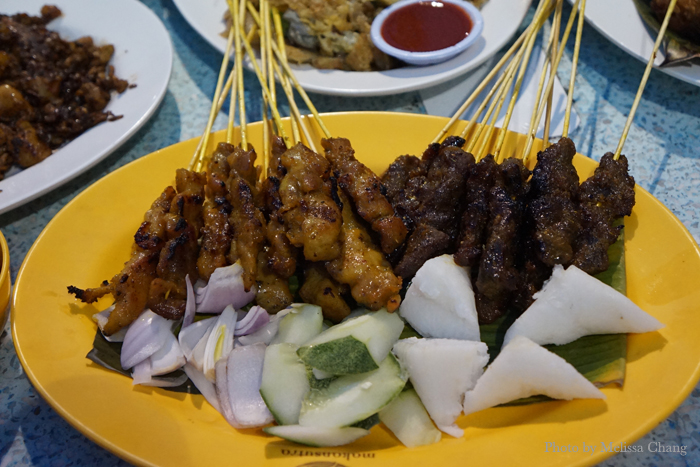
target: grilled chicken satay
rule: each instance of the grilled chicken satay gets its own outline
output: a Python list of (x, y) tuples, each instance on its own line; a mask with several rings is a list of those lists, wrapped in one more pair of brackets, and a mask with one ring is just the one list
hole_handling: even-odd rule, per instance
[(288, 278), (284, 278), (272, 271), (268, 257), (269, 246), (259, 252), (256, 276), (256, 301), (258, 305), (262, 307), (269, 313), (276, 313), (292, 304), (294, 298), (289, 288)]
[(144, 221), (134, 236), (135, 242), (132, 247), (131, 258), (126, 262), (122, 271), (115, 275), (108, 284), (106, 280), (100, 287), (82, 290), (74, 286), (69, 286), (68, 291), (85, 303), (91, 303), (110, 292), (115, 298), (114, 308), (103, 331), (106, 335), (110, 335), (129, 324), (139, 316), (146, 306), (150, 284), (156, 277), (156, 272), (160, 251), (166, 243), (166, 218), (176, 194), (174, 187), (167, 187), (164, 191), (154, 202), (144, 216)]
[(279, 191), (283, 206), (280, 211), (287, 229), (287, 235), (292, 245), (303, 249), (304, 257), (312, 261), (325, 261), (335, 259), (340, 253), (340, 238), (342, 219), (340, 203), (337, 197), (337, 189), (334, 185), (329, 161), (299, 143), (285, 152), (281, 157), (281, 163), (287, 173), (281, 181)]
[(170, 211), (165, 217), (166, 221), (165, 231), (167, 240), (160, 252), (157, 268), (157, 277), (151, 281), (147, 305), (154, 312), (168, 319), (180, 319), (184, 314), (187, 295), (186, 284), (187, 275), (193, 284), (198, 278), (197, 261), (199, 253), (198, 238), (198, 226), (202, 226), (202, 207), (204, 196), (205, 175), (184, 169), (178, 169), (176, 173), (176, 184), (178, 192), (171, 202)]
[(203, 208), (203, 227), (201, 231), (201, 245), (197, 265), (198, 271), (201, 278), (208, 280), (216, 268), (223, 267), (228, 264), (226, 255), (229, 254), (233, 232), (229, 222), (229, 218), (232, 208), (227, 198), (228, 191), (226, 187), (226, 181), (229, 177), (230, 167), (227, 160), (228, 155), (233, 152), (233, 146), (226, 143), (220, 143), (212, 156), (208, 165), (207, 178), (207, 184), (205, 188), (206, 197)]
[(357, 213), (360, 217), (370, 224), (372, 229), (380, 235), (382, 251), (387, 254), (391, 253), (403, 243), (408, 232), (401, 218), (396, 215), (392, 206), (384, 194), (384, 188), (380, 179), (367, 167), (356, 159), (349, 140), (342, 138), (331, 138), (322, 140), (326, 158), (330, 161), (338, 177), (338, 184), (353, 202)]
[(372, 241), (369, 233), (356, 217), (345, 195), (341, 191), (340, 196), (343, 207), (342, 212), (343, 219), (342, 228), (342, 250), (339, 257), (326, 263), (326, 267), (331, 277), (340, 283), (349, 285), (352, 296), (359, 304), (375, 311), (385, 306), (391, 312), (399, 306), (400, 298), (398, 294), (402, 286), (402, 280), (394, 274), (390, 265), (381, 251)]
[(254, 164), (256, 155), (253, 149), (246, 151), (240, 148), (235, 148), (234, 152), (227, 158), (231, 169), (229, 177), (226, 183), (231, 210), (229, 221), (233, 229), (233, 237), (228, 257), (230, 264), (240, 260), (243, 271), (243, 280), (246, 291), (250, 290), (255, 283), (259, 253), (264, 246), (266, 223), (262, 211), (255, 205), (255, 183), (257, 179), (257, 170)]
[(615, 221), (625, 216), (629, 216), (635, 203), (634, 180), (628, 173), (628, 161), (623, 154), (618, 160), (614, 160), (612, 153), (606, 153), (602, 158), (592, 177), (582, 183), (578, 192), (578, 200), (582, 216), (582, 228), (575, 240), (574, 245), (575, 251), (572, 264), (590, 274), (596, 274), (607, 270), (609, 264), (607, 252), (609, 246), (616, 241), (623, 226), (614, 226)]
[(339, 323), (343, 319), (350, 314), (351, 310), (341, 295), (348, 286), (339, 284), (331, 278), (322, 263), (307, 263), (304, 273), (304, 282), (302, 286), (299, 290), (299, 294), (304, 302), (320, 306), (322, 309), (324, 318), (329, 320), (334, 323)]

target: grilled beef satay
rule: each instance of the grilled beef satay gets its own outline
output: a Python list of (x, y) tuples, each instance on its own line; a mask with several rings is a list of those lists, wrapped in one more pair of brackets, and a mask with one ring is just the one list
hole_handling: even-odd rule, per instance
[(324, 318), (329, 320), (334, 323), (339, 323), (343, 319), (350, 314), (351, 310), (341, 294), (348, 291), (343, 290), (347, 285), (337, 283), (328, 273), (323, 263), (312, 263), (310, 262), (306, 264), (304, 272), (304, 282), (299, 291), (300, 296), (304, 302), (320, 306), (322, 309)]
[(206, 175), (184, 169), (177, 169), (176, 176), (177, 195), (172, 200), (169, 213), (165, 216), (166, 222), (165, 232), (167, 240), (160, 252), (157, 268), (157, 276), (150, 284), (147, 306), (154, 312), (168, 319), (180, 319), (184, 314), (187, 295), (186, 284), (187, 275), (193, 284), (198, 278), (197, 261), (199, 253), (197, 226), (202, 226), (202, 208)]
[(111, 293), (115, 298), (114, 308), (103, 331), (106, 335), (110, 335), (129, 324), (139, 316), (146, 306), (150, 284), (155, 277), (160, 251), (166, 243), (166, 216), (170, 210), (171, 203), (176, 194), (174, 187), (167, 187), (164, 191), (154, 202), (144, 216), (144, 221), (134, 236), (135, 242), (132, 247), (131, 258), (126, 262), (122, 271), (115, 275), (109, 283), (103, 282), (101, 286), (96, 288), (83, 290), (73, 286), (68, 286), (68, 291), (85, 303), (92, 303), (102, 296)]
[(226, 143), (220, 143), (210, 159), (207, 172), (207, 184), (205, 188), (206, 197), (203, 208), (203, 227), (201, 231), (201, 245), (197, 265), (198, 271), (201, 278), (208, 280), (216, 268), (223, 267), (229, 264), (226, 255), (230, 252), (231, 240), (233, 233), (229, 220), (232, 208), (227, 198), (228, 191), (226, 187), (226, 183), (231, 169), (226, 158), (233, 152), (234, 147)]
[(287, 235), (292, 245), (303, 249), (304, 257), (312, 261), (325, 261), (335, 259), (340, 253), (340, 236), (342, 220), (341, 210), (337, 196), (337, 189), (334, 185), (328, 160), (299, 143), (285, 152), (281, 157), (281, 163), (287, 172), (281, 181), (279, 191), (283, 206), (280, 211), (287, 229)]
[[(474, 165), (474, 157), (458, 147), (465, 142), (460, 138), (447, 141), (440, 146), (432, 145), (423, 155), (424, 159), (430, 162), (425, 178), (416, 182), (409, 180), (404, 189), (397, 198), (395, 206), (397, 211), (411, 218), (414, 231), (408, 238), (405, 247), (405, 251), (395, 268), (396, 273), (405, 278), (411, 278), (427, 259), (449, 251), (456, 241), (459, 229), (459, 219), (464, 208), (463, 199), (470, 168)], [(430, 245), (430, 252), (426, 249), (426, 245)]]
[(582, 216), (582, 228), (574, 243), (574, 255), (572, 264), (590, 274), (596, 274), (604, 271), (609, 267), (607, 251), (609, 246), (616, 241), (623, 226), (613, 225), (617, 219), (630, 215), (635, 202), (634, 185), (634, 178), (628, 174), (628, 161), (623, 154), (618, 160), (614, 160), (612, 153), (606, 153), (602, 158), (592, 177), (582, 183), (578, 192), (578, 200)]
[(394, 274), (390, 265), (381, 251), (372, 241), (369, 233), (355, 215), (350, 204), (344, 194), (340, 192), (343, 219), (342, 226), (342, 250), (339, 257), (326, 263), (326, 269), (333, 278), (340, 283), (349, 285), (352, 297), (361, 305), (376, 311), (384, 306), (390, 311), (396, 310), (400, 302), (399, 292), (402, 286), (402, 280)]
[(332, 138), (321, 140), (326, 155), (338, 177), (338, 184), (352, 201), (359, 216), (371, 225), (372, 230), (380, 234), (382, 251), (388, 255), (403, 243), (408, 232), (402, 220), (396, 215), (392, 206), (384, 194), (384, 189), (380, 179), (367, 167), (356, 159), (349, 140), (342, 138)]
[(469, 267), (477, 265), (480, 259), (485, 239), (487, 225), (490, 217), (489, 204), (489, 193), (497, 176), (496, 172), (500, 169), (491, 154), (482, 159), (471, 168), (466, 189), (464, 201), (466, 207), (461, 219), (459, 244), (453, 258), (457, 264)]
[(410, 180), (424, 180), (427, 170), (427, 164), (423, 162), (420, 158), (410, 155), (404, 155), (398, 157), (389, 167), (382, 177), (382, 183), (386, 191), (386, 198), (395, 206), (399, 196), (406, 188)]
[(528, 211), (529, 217), (533, 220), (535, 245), (538, 258), (546, 265), (569, 264), (573, 258), (573, 244), (580, 227), (580, 215), (576, 200), (579, 184), (578, 174), (572, 163), (576, 150), (573, 142), (566, 137), (538, 154), (538, 160), (533, 172), (531, 183), (532, 187)]
[(254, 164), (256, 157), (254, 150), (245, 151), (237, 147), (228, 159), (231, 170), (226, 184), (228, 191), (228, 199), (232, 207), (229, 221), (233, 229), (233, 237), (228, 257), (230, 264), (240, 260), (243, 271), (244, 288), (248, 291), (254, 285), (257, 271), (258, 255), (263, 247), (265, 236), (266, 223), (262, 211), (255, 205), (255, 183), (257, 179), (257, 170)]
[(524, 166), (521, 160), (511, 158), (501, 163), (489, 195), (489, 207), (491, 214), (488, 226), (487, 239), (484, 245), (479, 264), (479, 268), (475, 284), (477, 292), (477, 312), (481, 323), (489, 323), (505, 313), (510, 297), (517, 290), (519, 275), (516, 265), (517, 254), (521, 245), (522, 225), (529, 186), (527, 182), (530, 172)]

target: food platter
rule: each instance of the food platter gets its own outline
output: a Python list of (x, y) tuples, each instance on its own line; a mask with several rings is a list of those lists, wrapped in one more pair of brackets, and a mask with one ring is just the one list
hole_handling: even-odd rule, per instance
[[(656, 37), (656, 32), (649, 29), (645, 24), (635, 7), (633, 0), (620, 0), (611, 2), (607, 0), (589, 0), (586, 7), (585, 16), (589, 23), (604, 36), (634, 57), (645, 63), (649, 60)], [(670, 76), (700, 87), (700, 64), (691, 61), (690, 63), (672, 67), (656, 68)], [(656, 59), (656, 64), (663, 62), (663, 57), (660, 53)]]
[[(113, 96), (105, 110), (124, 117), (118, 120), (97, 125), (63, 147), (41, 163), (19, 172), (0, 181), (0, 214), (31, 200), (57, 187), (90, 168), (113, 152), (141, 128), (153, 114), (164, 97), (170, 77), (173, 53), (170, 38), (163, 24), (152, 11), (136, 0), (125, 0), (120, 2), (81, 0), (59, 0), (52, 3), (62, 10), (63, 16), (50, 23), (48, 28), (58, 32), (65, 39), (73, 40), (87, 35), (92, 36), (96, 44), (113, 44), (116, 50), (111, 63), (115, 66), (117, 76), (137, 85), (118, 96)], [(41, 0), (4, 0), (0, 6), (0, 13), (11, 14), (22, 12), (37, 15), (46, 2)]]
[[(186, 166), (197, 143), (192, 139), (145, 156), (98, 181), (69, 203), (47, 226), (28, 253), (17, 277), (12, 312), (12, 331), (17, 353), (31, 382), (52, 407), (88, 438), (132, 463), (140, 465), (227, 465), (234, 456), (238, 466), (270, 465), (297, 466), (323, 460), (346, 465), (453, 465), (466, 459), (477, 465), (593, 465), (614, 453), (600, 450), (600, 445), (627, 446), (665, 419), (687, 396), (700, 378), (700, 342), (695, 338), (700, 325), (700, 315), (694, 313), (700, 294), (696, 286), (700, 276), (700, 250), (680, 222), (660, 203), (643, 189), (637, 188), (637, 203), (626, 223), (626, 241), (628, 296), (644, 309), (668, 326), (659, 332), (629, 337), (627, 377), (624, 389), (604, 388), (607, 401), (550, 402), (536, 405), (491, 409), (459, 419), (459, 425), (467, 430), (460, 440), (446, 436), (436, 445), (413, 449), (404, 448), (384, 427), (375, 427), (370, 436), (340, 448), (304, 448), (263, 435), (260, 430), (234, 430), (202, 397), (132, 386), (129, 379), (89, 362), (86, 357), (96, 331), (90, 315), (110, 305), (105, 299), (94, 306), (79, 304), (65, 291), (68, 284), (93, 284), (110, 277), (127, 259), (134, 232), (151, 202), (174, 178), (175, 168)], [(380, 173), (397, 154), (420, 153), (445, 123), (446, 118), (390, 113), (343, 113), (323, 116), (332, 134), (350, 138), (359, 158)], [(596, 163), (579, 154), (574, 161), (582, 177), (588, 177)], [(512, 154), (523, 138), (513, 133), (506, 141), (505, 154)], [(579, 452), (553, 452), (545, 449), (545, 443), (576, 447)], [(260, 146), (261, 124), (250, 125), (250, 140)], [(583, 452), (583, 444), (597, 446), (596, 453)]]
[[(371, 96), (395, 94), (424, 88), (441, 83), (474, 69), (502, 48), (519, 28), (532, 0), (489, 0), (482, 8), (481, 12), (484, 19), (484, 27), (481, 38), (467, 50), (454, 58), (439, 64), (422, 67), (404, 67), (382, 72), (350, 72), (335, 70), (319, 70), (307, 65), (294, 66), (294, 70), (297, 78), (305, 90), (324, 94), (354, 96)], [(174, 0), (175, 5), (188, 23), (208, 42), (215, 48), (223, 53), (226, 47), (226, 38), (220, 35), (224, 28), (222, 17), (226, 7), (226, 0)]]

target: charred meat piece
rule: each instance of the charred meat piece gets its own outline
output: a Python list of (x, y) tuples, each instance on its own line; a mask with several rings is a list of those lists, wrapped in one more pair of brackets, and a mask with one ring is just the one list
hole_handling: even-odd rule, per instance
[(477, 312), (484, 319), (494, 319), (505, 313), (509, 298), (518, 286), (518, 271), (516, 267), (517, 254), (521, 243), (521, 232), (528, 186), (527, 180), (530, 174), (520, 160), (511, 158), (501, 164), (494, 184), (490, 191), (489, 208), (491, 212), (488, 228), (487, 238), (480, 261), (476, 284), (476, 290), (486, 299), (481, 302), (488, 305), (480, 312), (477, 306)]
[(115, 301), (113, 310), (103, 331), (107, 335), (111, 335), (132, 322), (139, 316), (146, 306), (148, 299), (150, 284), (157, 276), (156, 272), (160, 251), (166, 242), (166, 217), (176, 193), (173, 187), (168, 187), (154, 202), (144, 216), (144, 221), (135, 235), (135, 242), (132, 248), (131, 258), (126, 262), (122, 271), (115, 275), (109, 283), (103, 282), (100, 287), (83, 290), (73, 286), (68, 287), (68, 291), (84, 302), (91, 303), (107, 293), (112, 293)]
[(567, 138), (563, 138), (558, 142), (538, 154), (538, 160), (533, 172), (531, 183), (531, 196), (528, 215), (533, 221), (537, 255), (542, 262), (549, 266), (560, 264), (569, 264), (573, 258), (573, 243), (580, 227), (580, 216), (576, 200), (579, 183), (578, 175), (572, 163), (576, 150), (573, 142)]
[(423, 264), (428, 260), (444, 253), (449, 250), (451, 242), (449, 235), (426, 224), (420, 224), (412, 234), (406, 244), (406, 248), (402, 257), (394, 269), (395, 273), (402, 277), (413, 277)]
[(482, 159), (471, 168), (465, 192), (464, 203), (466, 207), (461, 219), (460, 236), (458, 247), (454, 255), (455, 262), (460, 265), (469, 267), (477, 265), (481, 256), (483, 245), (490, 216), (489, 205), (489, 193), (497, 176), (496, 172), (500, 169), (491, 154)]
[(179, 319), (184, 315), (187, 294), (186, 285), (186, 275), (193, 284), (198, 278), (197, 260), (199, 255), (198, 236), (197, 226), (202, 224), (202, 205), (206, 180), (205, 175), (179, 168), (176, 175), (177, 194), (171, 202), (170, 211), (166, 218), (166, 242), (160, 252), (157, 268), (157, 276), (150, 285), (148, 305), (152, 311), (168, 319)]
[(614, 225), (616, 220), (630, 215), (635, 202), (634, 179), (628, 172), (628, 161), (623, 154), (618, 160), (614, 160), (612, 153), (606, 153), (602, 158), (592, 177), (582, 183), (578, 193), (578, 200), (582, 217), (582, 228), (574, 243), (575, 252), (572, 264), (591, 275), (605, 271), (608, 267), (608, 258), (607, 251), (609, 246), (616, 241), (623, 226)]
[(380, 235), (382, 250), (387, 254), (392, 252), (403, 243), (407, 234), (407, 229), (402, 220), (395, 214), (392, 206), (384, 194), (381, 180), (368, 168), (356, 159), (349, 140), (342, 138), (322, 139), (322, 144), (325, 149), (326, 158), (330, 161), (338, 177), (338, 183), (355, 205), (356, 212), (363, 219), (370, 224), (372, 229)]
[(269, 247), (267, 251), (267, 263), (271, 271), (283, 278), (288, 279), (295, 273), (298, 254), (298, 250), (291, 243), (287, 235), (287, 230), (284, 224), (284, 219), (281, 213), (282, 203), (279, 192), (280, 180), (275, 177), (271, 176), (262, 182), (260, 193), (262, 200), (263, 211), (267, 220), (266, 237)]
[(349, 202), (341, 191), (340, 195), (343, 206), (342, 214), (343, 218), (342, 229), (342, 250), (339, 257), (326, 263), (327, 270), (336, 281), (350, 286), (351, 294), (357, 303), (372, 310), (377, 310), (385, 306), (389, 311), (395, 310), (400, 302), (399, 292), (402, 286), (402, 280), (394, 274), (390, 265), (379, 248), (373, 243), (369, 233), (356, 217)]
[(350, 314), (351, 309), (342, 297), (342, 288), (348, 286), (339, 284), (334, 280), (330, 276), (322, 263), (307, 263), (304, 274), (305, 279), (303, 284), (299, 291), (300, 296), (304, 302), (316, 305), (322, 308), (324, 318), (329, 320), (337, 324)]
[(303, 249), (304, 257), (312, 261), (323, 261), (335, 259), (340, 253), (340, 236), (342, 220), (341, 210), (337, 196), (337, 189), (334, 185), (329, 161), (299, 143), (285, 152), (281, 158), (281, 162), (287, 173), (281, 181), (279, 191), (283, 206), (281, 210), (288, 237), (292, 245)]
[(394, 205), (400, 194), (405, 190), (409, 180), (420, 178), (424, 179), (427, 172), (427, 165), (420, 158), (410, 155), (404, 155), (398, 157), (389, 167), (382, 177), (382, 182), (385, 189), (387, 199)]
[(292, 304), (293, 300), (293, 296), (290, 291), (288, 280), (274, 273), (269, 266), (268, 252), (264, 250), (259, 252), (256, 280), (256, 301), (258, 305), (262, 307), (269, 313), (276, 313)]
[[(229, 263), (234, 263), (239, 259), (244, 270), (243, 277), (244, 287), (248, 292), (255, 283), (257, 269), (258, 255), (264, 245), (266, 224), (263, 214), (255, 204), (254, 179), (252, 186), (245, 177), (258, 176), (254, 165), (255, 159), (254, 150), (244, 151), (237, 149), (228, 159), (231, 169), (229, 178), (226, 183), (228, 191), (228, 199), (231, 205), (231, 212), (229, 221), (233, 229), (233, 239), (228, 257)], [(244, 176), (239, 173), (239, 169), (243, 172)]]
[(228, 264), (226, 255), (229, 254), (233, 232), (229, 222), (229, 218), (232, 208), (227, 198), (228, 191), (226, 187), (226, 181), (229, 176), (230, 168), (227, 161), (227, 157), (230, 152), (226, 146), (232, 146), (222, 142), (212, 156), (208, 165), (207, 184), (205, 189), (206, 197), (203, 208), (203, 226), (201, 230), (201, 245), (197, 265), (200, 277), (207, 281), (216, 268), (223, 267)]

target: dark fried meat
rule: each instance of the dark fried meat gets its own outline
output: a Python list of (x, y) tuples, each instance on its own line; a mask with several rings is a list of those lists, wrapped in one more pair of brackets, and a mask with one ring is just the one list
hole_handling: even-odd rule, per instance
[(154, 202), (144, 216), (144, 222), (139, 228), (135, 236), (135, 242), (132, 248), (131, 258), (126, 262), (122, 271), (115, 275), (108, 284), (104, 283), (98, 288), (82, 290), (71, 285), (67, 290), (85, 303), (91, 303), (107, 293), (112, 293), (115, 301), (113, 310), (103, 331), (107, 335), (111, 335), (123, 327), (128, 325), (139, 316), (146, 306), (148, 299), (150, 284), (157, 276), (157, 271), (160, 249), (165, 245), (167, 217), (172, 201), (176, 197), (176, 192), (172, 187), (168, 187)]
[(533, 221), (537, 255), (542, 262), (550, 266), (558, 264), (569, 264), (573, 257), (573, 243), (580, 228), (580, 216), (576, 201), (579, 184), (578, 174), (572, 163), (576, 150), (573, 142), (567, 138), (563, 138), (558, 142), (538, 154), (538, 160), (533, 172), (531, 183), (531, 197), (529, 205), (528, 214)]
[(496, 173), (499, 168), (492, 155), (488, 155), (471, 167), (466, 188), (464, 200), (465, 208), (461, 220), (459, 244), (453, 258), (458, 265), (469, 267), (477, 265), (480, 259), (490, 216), (489, 205), (489, 193), (497, 176)]
[(289, 306), (293, 301), (293, 296), (289, 288), (288, 280), (274, 273), (269, 267), (268, 252), (264, 251), (259, 252), (256, 280), (256, 301), (258, 305), (262, 307), (269, 313), (275, 313)]
[(283, 139), (278, 136), (273, 136), (271, 139), (271, 151), (267, 175), (280, 179), (287, 173), (281, 163), (281, 158), (287, 148)]
[(228, 191), (226, 187), (226, 181), (229, 176), (230, 168), (227, 161), (227, 156), (233, 151), (233, 146), (221, 142), (209, 161), (207, 175), (207, 184), (205, 189), (206, 197), (203, 209), (203, 226), (201, 230), (201, 245), (197, 265), (200, 277), (208, 281), (215, 269), (228, 265), (227, 256), (230, 250), (233, 233), (229, 220), (232, 208), (227, 198)]
[(285, 152), (281, 158), (281, 162), (287, 173), (281, 181), (279, 191), (283, 206), (281, 210), (288, 237), (292, 245), (303, 249), (305, 259), (313, 261), (323, 261), (335, 259), (340, 253), (340, 234), (342, 221), (341, 210), (337, 197), (337, 190), (334, 185), (328, 160), (299, 143)]
[(616, 241), (623, 226), (614, 224), (617, 219), (630, 215), (635, 202), (634, 185), (634, 178), (628, 174), (628, 162), (624, 154), (615, 162), (612, 153), (606, 153), (602, 158), (592, 177), (582, 183), (578, 193), (578, 200), (581, 211), (582, 221), (582, 228), (574, 243), (575, 252), (572, 264), (590, 274), (595, 274), (605, 271), (608, 267), (608, 258), (607, 251), (609, 246)]
[(338, 184), (353, 202), (357, 213), (360, 217), (370, 224), (372, 229), (380, 235), (382, 250), (387, 254), (392, 252), (403, 243), (407, 234), (407, 229), (402, 220), (395, 214), (392, 206), (384, 194), (381, 180), (368, 168), (356, 159), (349, 140), (342, 138), (322, 139), (326, 157), (331, 163), (338, 177)]
[(42, 7), (41, 17), (33, 17), (26, 14), (0, 15), (0, 120), (2, 137), (0, 137), (1, 177), (12, 164), (28, 167), (42, 161), (58, 148), (100, 122), (117, 118), (104, 110), (110, 99), (111, 91), (123, 92), (129, 84), (115, 77), (113, 67), (107, 65), (115, 51), (112, 45), (95, 45), (90, 37), (84, 37), (72, 42), (62, 40), (58, 33), (47, 30), (46, 25), (62, 14), (58, 8), (49, 5)]
[(342, 214), (343, 218), (342, 229), (342, 250), (339, 257), (326, 263), (327, 272), (337, 281), (350, 286), (351, 294), (357, 303), (372, 310), (377, 310), (385, 306), (389, 311), (395, 310), (400, 302), (399, 292), (402, 286), (402, 280), (394, 274), (390, 265), (378, 247), (374, 245), (369, 233), (355, 215), (350, 204), (341, 192), (340, 194), (343, 206)]
[(426, 224), (420, 224), (412, 234), (407, 242), (405, 252), (394, 269), (395, 273), (402, 277), (413, 277), (421, 266), (428, 260), (445, 253), (449, 250), (451, 242), (449, 235)]
[(350, 308), (343, 298), (341, 288), (348, 286), (339, 284), (331, 278), (322, 263), (306, 263), (304, 274), (304, 282), (302, 286), (299, 290), (300, 297), (304, 302), (316, 305), (322, 307), (323, 317), (337, 324), (350, 314)]

